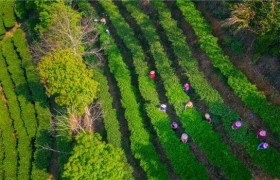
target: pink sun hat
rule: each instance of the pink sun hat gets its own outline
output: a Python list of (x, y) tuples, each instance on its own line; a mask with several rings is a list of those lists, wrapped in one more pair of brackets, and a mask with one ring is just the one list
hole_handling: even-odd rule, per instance
[(263, 147), (264, 149), (268, 148), (269, 144), (267, 143), (263, 143)]
[(237, 127), (240, 128), (242, 126), (242, 122), (241, 121), (237, 121), (233, 124)]
[(265, 130), (261, 130), (259, 133), (260, 136), (266, 136), (266, 131)]
[(187, 83), (185, 83), (184, 86), (185, 89), (189, 89), (189, 84)]

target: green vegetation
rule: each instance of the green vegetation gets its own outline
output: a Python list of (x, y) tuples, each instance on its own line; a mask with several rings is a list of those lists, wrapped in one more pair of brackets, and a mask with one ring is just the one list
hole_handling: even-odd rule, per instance
[(230, 2), (226, 3), (230, 6), (231, 14), (229, 18), (225, 19), (223, 25), (231, 27), (235, 32), (243, 30), (248, 30), (252, 32), (257, 35), (255, 46), (255, 50), (257, 54), (265, 55), (280, 56), (280, 51), (278, 47), (280, 46), (280, 39), (279, 35), (280, 31), (280, 19), (279, 15), (280, 11), (280, 3), (274, 0), (272, 1), (259, 0), (259, 1)]
[(14, 14), (15, 2), (15, 0), (2, 0), (2, 3), (0, 3), (1, 7), (1, 10), (3, 7), (2, 14), (3, 12), (2, 17), (3, 21), (6, 28), (10, 28), (13, 27), (16, 21)]
[[(31, 164), (30, 159), (31, 161), (31, 145), (30, 147), (31, 138), (30, 140), (31, 133), (28, 137), (27, 128), (25, 127), (29, 127), (29, 133), (37, 129), (35, 124), (35, 127), (31, 126), (32, 121), (28, 120), (34, 120), (36, 124), (36, 119), (31, 118), (36, 114), (32, 114), (32, 109), (25, 109), (28, 104), (25, 98), (21, 96), (14, 91), (15, 88), (21, 88), (20, 81), (20, 73), (18, 65), (16, 62), (12, 65), (7, 68), (5, 63), (9, 61), (10, 64), (12, 60), (18, 60), (12, 45), (11, 41), (7, 38), (2, 41), (1, 47), (5, 59), (1, 56), (0, 68), (2, 69), (0, 78), (3, 85), (3, 89), (7, 98), (7, 102), (8, 108), (10, 115), (10, 117), (13, 121), (14, 127), (16, 132), (17, 133), (13, 135), (18, 139), (17, 146), (19, 160), (18, 175), (22, 175), (28, 178), (29, 170)], [(13, 168), (17, 168), (17, 166), (14, 167), (10, 169), (16, 173), (18, 172)], [(13, 72), (11, 78), (9, 72)], [(15, 162), (17, 162), (17, 156), (16, 158)], [(32, 106), (28, 108), (33, 108)], [(5, 48), (2, 46), (5, 45)], [(25, 113), (25, 116), (22, 115)], [(17, 84), (13, 84), (16, 82)], [(25, 117), (25, 119), (22, 118)]]
[(30, 102), (31, 96), (29, 92), (28, 85), (26, 80), (24, 76), (24, 72), (22, 68), (21, 67), (21, 62), (15, 50), (14, 51), (14, 46), (11, 40), (13, 40), (11, 38), (7, 37), (2, 40), (2, 52), (8, 66), (8, 70), (11, 75), (11, 77), (15, 87), (15, 91), (18, 96), (18, 100), (20, 105), (21, 113), (21, 117), (24, 122), (24, 127), (25, 125), (27, 133), (30, 137), (34, 137), (37, 129), (37, 121), (35, 115), (34, 105)]
[(106, 78), (102, 73), (103, 72), (95, 71), (94, 76), (97, 82), (99, 83), (99, 87), (98, 98), (101, 104), (102, 110), (102, 115), (104, 119), (105, 127), (107, 134), (107, 141), (111, 144), (117, 147), (121, 148), (121, 134), (119, 130), (120, 128), (119, 121), (118, 123), (116, 109), (113, 109), (112, 105), (113, 101), (111, 96), (109, 92), (108, 82)]
[[(1, 142), (3, 146), (1, 146), (2, 163), (1, 174), (2, 178), (16, 178), (17, 166), (17, 157), (16, 142), (16, 138), (14, 135), (14, 130), (13, 128), (11, 119), (9, 118), (9, 114), (7, 110), (7, 107), (3, 99), (1, 97), (0, 99), (0, 113), (1, 119), (0, 123), (1, 129), (1, 138), (2, 142)], [(0, 92), (0, 96), (2, 97), (4, 92), (0, 91)], [(0, 57), (0, 61), (2, 61), (2, 54)]]
[(3, 23), (2, 19), (0, 17), (0, 40), (1, 40), (6, 31), (4, 26)]
[(131, 175), (126, 167), (126, 163), (123, 159), (123, 151), (119, 148), (114, 147), (110, 144), (107, 144), (101, 141), (101, 138), (99, 134), (81, 134), (76, 137), (76, 144), (74, 148), (71, 156), (65, 167), (65, 171), (63, 173), (63, 178), (68, 179), (100, 179), (98, 178), (107, 179), (130, 179)]
[(84, 108), (91, 103), (96, 96), (97, 88), (97, 83), (91, 79), (93, 73), (87, 69), (80, 56), (75, 54), (70, 50), (61, 50), (47, 56), (43, 57), (38, 67), (39, 73), (42, 78), (43, 78), (46, 89), (48, 96), (54, 96), (57, 104), (61, 106), (66, 106), (69, 112), (72, 112), (76, 114), (80, 114), (84, 112)]

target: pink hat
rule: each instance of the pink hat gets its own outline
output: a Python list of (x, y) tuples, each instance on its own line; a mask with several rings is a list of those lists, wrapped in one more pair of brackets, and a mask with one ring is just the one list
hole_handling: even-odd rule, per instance
[(241, 127), (242, 126), (242, 122), (240, 121), (236, 121), (235, 124), (236, 127)]
[(150, 74), (155, 74), (155, 71), (150, 71)]
[(268, 148), (269, 144), (267, 143), (263, 143), (263, 148), (266, 148), (264, 149)]
[(259, 133), (260, 136), (266, 136), (266, 131), (265, 130), (261, 130)]

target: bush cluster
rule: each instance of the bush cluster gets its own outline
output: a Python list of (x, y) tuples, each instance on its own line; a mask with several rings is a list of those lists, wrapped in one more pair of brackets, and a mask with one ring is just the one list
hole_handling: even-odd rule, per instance
[(4, 26), (2, 18), (0, 16), (0, 41), (2, 39), (6, 32), (6, 30)]
[(15, 0), (2, 0), (2, 2), (0, 4), (1, 8), (0, 12), (2, 12), (2, 17), (4, 24), (6, 28), (10, 28), (13, 27), (16, 21), (16, 19), (14, 13), (15, 4)]
[[(1, 131), (1, 157), (1, 162), (0, 177), (3, 179), (9, 178), (16, 179), (17, 175), (16, 173), (17, 171), (17, 155), (16, 142), (16, 138), (14, 135), (14, 129), (12, 125), (12, 121), (9, 117), (9, 113), (6, 108), (6, 104), (2, 98), (0, 98), (0, 113), (1, 119), (0, 123)], [(0, 96), (1, 96), (5, 95), (0, 90)], [(0, 61), (4, 60), (2, 59), (4, 58), (0, 57)], [(2, 75), (1, 71), (0, 75)], [(2, 56), (1, 53), (0, 56)], [(0, 82), (2, 82), (1, 79)], [(1, 61), (0, 64), (1, 66)]]

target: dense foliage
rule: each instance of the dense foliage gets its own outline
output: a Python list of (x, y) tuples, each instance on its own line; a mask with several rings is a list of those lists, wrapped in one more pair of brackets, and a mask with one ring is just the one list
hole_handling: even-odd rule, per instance
[(80, 56), (75, 54), (70, 50), (61, 50), (48, 55), (42, 58), (38, 66), (39, 73), (45, 84), (47, 93), (50, 96), (54, 96), (57, 104), (61, 106), (66, 106), (70, 112), (77, 112), (77, 114), (83, 113), (85, 107), (91, 103), (96, 98), (97, 88), (97, 83), (92, 78), (92, 72), (87, 69)]
[(249, 30), (257, 35), (256, 46), (256, 52), (262, 54), (278, 56), (280, 55), (280, 51), (278, 47), (280, 46), (280, 36), (279, 38), (280, 30), (280, 4), (277, 0), (267, 1), (263, 0), (253, 1), (246, 0), (241, 2), (228, 2), (231, 8), (231, 16), (224, 21), (224, 25), (234, 27), (235, 31), (244, 30)]
[(65, 167), (65, 171), (63, 173), (63, 178), (68, 179), (126, 179), (132, 176), (131, 175), (126, 167), (126, 163), (123, 159), (123, 152), (120, 148), (116, 148), (110, 144), (107, 144), (102, 141), (99, 134), (81, 134), (76, 137), (76, 144), (74, 148), (71, 156)]
[(15, 2), (15, 0), (2, 0), (1, 4), (0, 2), (1, 8), (1, 9), (3, 12), (2, 16), (4, 24), (6, 28), (10, 28), (13, 27), (16, 21), (14, 14)]

